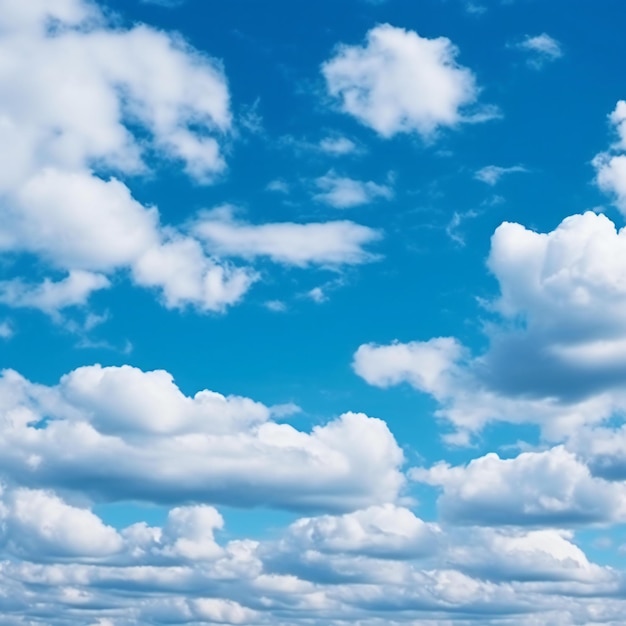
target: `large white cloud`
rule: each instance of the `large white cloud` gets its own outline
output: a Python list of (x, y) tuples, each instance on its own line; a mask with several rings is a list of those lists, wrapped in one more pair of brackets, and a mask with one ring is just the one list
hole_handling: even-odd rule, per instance
[(340, 45), (334, 56), (322, 66), (328, 93), (339, 101), (341, 109), (386, 138), (402, 132), (415, 132), (427, 137), (439, 128), (454, 126), (464, 120), (464, 107), (475, 102), (478, 94), (475, 77), (470, 70), (459, 65), (456, 60), (458, 50), (449, 39), (442, 37), (431, 39), (419, 36), (416, 32), (384, 24), (375, 27), (367, 33), (365, 45)]
[(0, 469), (14, 482), (33, 487), (56, 487), (77, 490), (105, 500), (124, 498), (163, 502), (205, 501), (243, 506), (263, 505), (282, 508), (343, 510), (396, 499), (405, 479), (399, 470), (404, 457), (384, 421), (349, 412), (307, 433), (288, 424), (274, 422), (271, 409), (245, 398), (224, 396), (203, 389), (192, 397), (184, 396), (166, 371), (145, 372), (128, 366), (107, 368), (93, 366), (80, 368), (66, 375), (56, 387), (36, 386), (10, 370), (0, 379), (2, 397)]
[(505, 223), (498, 227), (492, 238), (488, 267), (499, 283), (499, 296), (486, 305), (497, 318), (485, 327), (490, 346), (482, 354), (474, 355), (455, 338), (438, 338), (423, 342), (385, 345), (365, 344), (355, 352), (353, 367), (358, 374), (371, 384), (383, 387), (405, 382), (435, 397), (440, 404), (439, 415), (445, 417), (462, 430), (477, 430), (490, 420), (538, 423), (548, 437), (563, 438), (585, 423), (597, 423), (626, 408), (623, 382), (626, 378), (626, 231), (617, 229), (606, 216), (589, 212), (568, 217), (550, 233), (536, 233), (519, 224)]

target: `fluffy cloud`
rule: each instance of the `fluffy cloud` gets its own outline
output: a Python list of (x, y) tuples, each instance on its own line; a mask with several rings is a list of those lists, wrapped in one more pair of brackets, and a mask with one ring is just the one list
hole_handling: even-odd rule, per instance
[[(523, 531), (482, 528), (442, 528), (422, 522), (409, 510), (389, 505), (372, 507), (349, 514), (298, 519), (275, 539), (221, 541), (223, 520), (218, 511), (204, 504), (170, 509), (162, 526), (149, 526), (142, 522), (116, 531), (104, 524), (91, 510), (70, 505), (53, 493), (20, 489), (12, 493), (5, 492), (0, 515), (10, 542), (2, 542), (0, 570), (2, 614), (15, 615), (17, 620), (36, 617), (52, 624), (88, 623), (96, 610), (100, 624), (163, 623), (291, 624), (303, 619), (331, 624), (358, 622), (373, 626), (429, 621), (438, 625), (444, 615), (471, 615), (482, 623), (538, 624), (550, 614), (562, 624), (588, 623), (588, 615), (600, 615), (595, 598), (602, 598), (602, 616), (617, 616), (624, 603), (605, 599), (616, 594), (620, 583), (615, 571), (591, 563), (569, 532), (556, 530)], [(365, 611), (384, 617), (362, 618)], [(33, 609), (32, 590), (36, 589), (37, 605)]]
[(77, 490), (105, 500), (122, 498), (163, 502), (205, 501), (243, 506), (263, 505), (282, 508), (343, 510), (395, 499), (404, 482), (399, 469), (404, 457), (384, 422), (361, 414), (348, 413), (308, 433), (271, 420), (272, 410), (247, 398), (223, 396), (203, 389), (192, 397), (184, 396), (166, 371), (145, 372), (128, 366), (105, 368), (93, 365), (72, 371), (54, 387), (36, 386), (10, 370), (0, 379), (2, 436), (0, 469), (18, 483), (36, 488), (56, 487)]
[[(33, 287), (17, 279), (4, 284), (4, 302), (18, 306), (31, 306), (49, 311), (84, 302), (93, 290), (107, 285), (105, 276), (84, 273), (129, 270), (139, 284), (161, 288), (168, 307), (192, 305), (199, 309), (219, 311), (239, 300), (254, 279), (250, 270), (235, 270), (207, 256), (197, 242), (171, 245), (172, 231), (162, 227), (157, 209), (139, 204), (120, 177), (148, 171), (154, 155), (180, 163), (190, 176), (203, 183), (211, 180), (225, 168), (219, 143), (232, 127), (228, 89), (220, 64), (190, 48), (182, 39), (141, 25), (126, 30), (110, 25), (95, 4), (82, 0), (68, 0), (51, 3), (34, 2), (19, 8), (4, 0), (0, 4), (0, 50), (4, 58), (13, 60), (0, 68), (0, 79), (13, 87), (0, 96), (0, 146), (5, 146), (0, 176), (2, 233), (0, 237), (0, 251), (29, 253), (70, 274), (61, 284), (48, 281)], [(183, 288), (173, 283), (170, 270), (153, 257), (166, 257), (187, 272)], [(106, 178), (98, 176), (100, 169), (115, 174)], [(59, 28), (47, 28), (53, 19)]]
[(40, 284), (33, 285), (27, 284), (18, 279), (0, 282), (0, 302), (16, 307), (35, 308), (54, 315), (63, 308), (83, 304), (93, 292), (110, 287), (110, 282), (104, 275), (80, 270), (72, 270), (67, 277), (57, 282), (46, 279)]
[(623, 521), (626, 517), (626, 486), (593, 477), (587, 467), (570, 452), (561, 446), (542, 452), (529, 452), (512, 459), (501, 459), (494, 453), (472, 460), (467, 466), (451, 467), (446, 464), (438, 464), (429, 469), (415, 469), (410, 473), (413, 479), (441, 487), (444, 493), (439, 500), (439, 507), (444, 519), (458, 523), (493, 525), (554, 525), (558, 527), (580, 524)]
[(356, 372), (371, 384), (383, 387), (405, 382), (435, 397), (441, 405), (437, 415), (445, 417), (462, 430), (476, 430), (491, 420), (538, 423), (548, 437), (562, 438), (568, 435), (573, 427), (600, 422), (626, 407), (622, 383), (626, 374), (626, 329), (623, 312), (626, 306), (626, 231), (620, 230), (605, 216), (589, 213), (567, 217), (552, 233), (537, 233), (513, 223), (503, 223), (493, 235), (488, 266), (498, 282), (500, 295), (487, 306), (500, 320), (487, 326), (488, 350), (475, 357), (454, 338), (439, 338), (424, 342), (383, 346), (365, 344), (356, 352), (353, 366)]
[(325, 516), (313, 518), (303, 518), (292, 524), (289, 530), (290, 540), (294, 542), (301, 548), (306, 547), (324, 552), (335, 553), (352, 553), (374, 557), (408, 559), (429, 554), (435, 550), (438, 533), (436, 527), (425, 523), (407, 509), (388, 504), (383, 506), (375, 506), (341, 516)]
[(278, 263), (303, 267), (313, 264), (332, 266), (363, 263), (374, 260), (376, 256), (364, 250), (364, 246), (380, 239), (382, 235), (379, 231), (348, 221), (340, 221), (301, 223), (292, 223), (288, 222), (254, 225), (236, 219), (231, 209), (223, 208), (203, 214), (195, 225), (194, 232), (216, 254), (247, 258), (266, 257)]
[(122, 538), (112, 527), (104, 525), (100, 519), (90, 511), (69, 505), (52, 493), (44, 491), (20, 488), (6, 491), (0, 496), (0, 534), (5, 549), (19, 557), (35, 561), (64, 558), (95, 558), (113, 555), (121, 550), (123, 545)]
[(431, 136), (439, 127), (452, 127), (465, 120), (462, 109), (476, 100), (478, 91), (473, 73), (456, 62), (457, 49), (445, 36), (434, 39), (423, 38), (415, 32), (385, 24), (374, 28), (367, 33), (365, 45), (341, 45), (335, 55), (321, 67), (330, 96), (338, 100), (341, 109), (386, 138), (396, 134), (416, 132), (425, 137)]
[[(360, 263), (373, 257), (362, 248), (379, 237), (378, 232), (351, 222), (304, 224), (268, 224), (255, 227), (229, 221), (217, 225), (208, 218), (199, 230), (201, 240), (176, 227), (162, 224), (158, 208), (138, 203), (124, 180), (127, 176), (148, 173), (154, 165), (167, 161), (182, 167), (197, 183), (212, 182), (225, 168), (222, 146), (232, 133), (232, 118), (227, 82), (220, 63), (191, 48), (180, 38), (140, 24), (126, 30), (108, 22), (104, 13), (87, 0), (68, 0), (50, 4), (35, 2), (17, 9), (5, 0), (0, 1), (0, 54), (13, 61), (0, 67), (0, 79), (13, 88), (0, 96), (0, 147), (6, 147), (0, 166), (0, 218), (4, 226), (0, 235), (0, 252), (30, 254), (69, 276), (63, 282), (30, 285), (17, 276), (3, 284), (3, 302), (15, 306), (28, 306), (52, 312), (67, 306), (84, 304), (94, 290), (108, 285), (111, 274), (122, 272), (139, 286), (155, 289), (166, 307), (221, 312), (240, 301), (260, 275), (251, 268), (234, 266), (219, 256), (268, 257), (279, 262), (298, 265)], [(325, 151), (349, 152), (348, 140), (325, 143)], [(368, 193), (376, 195), (384, 189), (365, 185)], [(59, 28), (47, 28), (51, 19)]]
[(362, 181), (339, 176), (332, 170), (325, 175), (316, 179), (315, 183), (319, 191), (314, 197), (319, 201), (339, 209), (344, 209), (370, 203), (378, 199), (390, 199), (394, 196), (392, 189), (388, 186), (375, 183), (371, 181)]

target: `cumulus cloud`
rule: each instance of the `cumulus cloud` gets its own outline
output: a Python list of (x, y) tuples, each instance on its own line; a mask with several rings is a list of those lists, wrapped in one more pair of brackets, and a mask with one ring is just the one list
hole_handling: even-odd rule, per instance
[(329, 266), (336, 266), (358, 264), (375, 260), (376, 256), (363, 248), (380, 239), (382, 235), (379, 231), (350, 221), (337, 221), (300, 223), (284, 222), (280, 223), (252, 224), (236, 219), (231, 209), (220, 209), (202, 214), (195, 224), (194, 232), (215, 254), (253, 259), (257, 257), (266, 257), (277, 263), (302, 267), (314, 264)]
[(113, 555), (121, 550), (123, 545), (122, 539), (115, 529), (102, 523), (101, 519), (88, 510), (69, 505), (54, 494), (46, 491), (19, 488), (14, 490), (5, 490), (0, 497), (0, 534), (5, 549), (18, 557), (33, 561), (66, 558), (95, 558)]
[(579, 524), (621, 522), (626, 518), (626, 487), (622, 484), (612, 483), (592, 476), (588, 468), (564, 447), (559, 446), (543, 452), (526, 452), (513, 459), (501, 459), (495, 452), (473, 460), (466, 466), (452, 467), (444, 463), (438, 464), (429, 469), (413, 469), (411, 475), (412, 479), (440, 487), (444, 491), (438, 502), (443, 519), (458, 523), (499, 526), (504, 525), (549, 525), (564, 527)]
[(535, 36), (528, 35), (516, 46), (521, 50), (525, 51), (529, 54), (528, 65), (536, 69), (540, 69), (547, 62), (555, 61), (563, 56), (563, 52), (561, 43), (546, 33), (543, 33)]
[(491, 165), (482, 168), (475, 173), (474, 178), (491, 186), (495, 186), (503, 176), (513, 173), (523, 173), (528, 171), (524, 166), (519, 165), (508, 167), (503, 167)]
[(1, 471), (21, 484), (35, 488), (61, 488), (77, 490), (105, 500), (126, 499), (181, 503), (197, 501), (249, 506), (263, 505), (282, 508), (342, 510), (393, 500), (403, 486), (403, 476), (399, 470), (404, 457), (384, 422), (361, 414), (347, 413), (309, 432), (300, 431), (290, 425), (274, 422), (271, 409), (252, 400), (203, 390), (191, 397), (183, 395), (166, 371), (144, 372), (135, 368), (90, 366), (71, 371), (54, 387), (38, 386), (9, 370), (0, 378), (0, 390), (4, 395), (2, 403)]
[(365, 344), (356, 351), (353, 365), (356, 372), (371, 384), (383, 387), (405, 382), (435, 397), (441, 406), (437, 412), (462, 430), (477, 430), (490, 420), (538, 423), (547, 437), (561, 438), (586, 423), (599, 423), (626, 407), (622, 382), (626, 373), (626, 328), (622, 312), (626, 304), (626, 231), (620, 230), (605, 216), (589, 212), (568, 217), (550, 233), (536, 233), (519, 224), (503, 223), (492, 236), (488, 266), (498, 282), (500, 295), (486, 306), (497, 320), (486, 327), (489, 346), (483, 354), (473, 355), (455, 338), (439, 338), (424, 342), (383, 346)]
[(626, 101), (619, 101), (609, 117), (609, 121), (612, 129), (617, 136), (617, 140), (612, 145), (608, 151), (600, 153), (594, 158), (593, 163), (596, 170), (596, 183), (601, 190), (611, 196), (615, 205), (626, 216)]
[[(0, 78), (13, 88), (0, 97), (0, 145), (7, 147), (0, 171), (1, 222), (0, 252), (30, 254), (69, 276), (61, 282), (32, 285), (16, 276), (3, 284), (3, 302), (15, 306), (29, 306), (50, 312), (67, 306), (84, 304), (95, 289), (109, 286), (112, 274), (122, 272), (137, 285), (155, 290), (166, 307), (221, 312), (240, 301), (260, 276), (252, 267), (236, 267), (222, 256), (269, 257), (281, 263), (303, 266), (317, 263), (336, 266), (373, 260), (363, 247), (379, 238), (379, 232), (351, 222), (266, 224), (254, 226), (229, 220), (203, 219), (195, 236), (178, 227), (163, 224), (158, 209), (138, 202), (122, 178), (146, 172), (164, 160), (180, 166), (198, 183), (212, 182), (225, 168), (222, 146), (233, 130), (227, 81), (220, 63), (193, 49), (180, 38), (143, 25), (126, 29), (110, 24), (96, 5), (83, 0), (69, 0), (49, 6), (35, 2), (30, 9), (2, 8), (0, 53), (16, 61), (0, 67)], [(323, 145), (326, 151), (348, 152), (350, 145), (338, 138)], [(387, 195), (386, 188), (365, 182), (362, 189), (370, 196)], [(46, 29), (49, 19), (57, 20), (59, 28)]]
[(332, 516), (328, 515), (314, 518), (301, 518), (289, 527), (289, 539), (295, 541), (300, 548), (308, 548), (331, 553), (352, 553), (374, 557), (408, 559), (429, 554), (435, 550), (438, 534), (437, 528), (422, 521), (409, 510), (398, 506), (388, 504), (383, 506), (377, 506), (340, 516)]
[(59, 281), (45, 279), (42, 283), (33, 285), (25, 283), (19, 279), (0, 281), (0, 302), (13, 307), (22, 307), (39, 309), (53, 315), (64, 308), (83, 304), (94, 291), (105, 289), (110, 286), (110, 282), (104, 275), (80, 270), (72, 270), (67, 277)]
[[(292, 624), (303, 619), (336, 625), (361, 619), (364, 612), (384, 613), (384, 623), (406, 624), (427, 620), (439, 624), (441, 616), (468, 614), (486, 624), (506, 623), (533, 624), (553, 615), (561, 623), (582, 623), (596, 610), (594, 597), (601, 598), (604, 616), (618, 615), (623, 602), (606, 600), (620, 588), (617, 572), (590, 562), (569, 531), (443, 527), (423, 522), (408, 509), (391, 505), (373, 506), (347, 514), (301, 518), (275, 536), (258, 542), (247, 539), (224, 540), (224, 520), (217, 510), (207, 505), (181, 506), (170, 509), (162, 526), (150, 526), (143, 521), (115, 531), (102, 522), (91, 510), (70, 504), (52, 492), (20, 489), (3, 492), (0, 513), (4, 541), (0, 548), (4, 560), (0, 567), (2, 611), (19, 619), (38, 618), (55, 625), (60, 610), (66, 623), (90, 623), (95, 610), (100, 624), (212, 622), (234, 624)], [(383, 622), (374, 616), (364, 623), (380, 626)], [(36, 610), (31, 601), (33, 588), (37, 590)], [(90, 534), (99, 541), (86, 541)]]
[(368, 31), (364, 45), (340, 45), (332, 58), (323, 64), (322, 69), (329, 95), (337, 101), (342, 110), (387, 139), (399, 133), (416, 133), (428, 139), (439, 128), (452, 127), (466, 120), (465, 107), (476, 102), (478, 91), (472, 71), (456, 63), (458, 51), (449, 39), (443, 37), (428, 39), (412, 31), (383, 24)]
[(382, 185), (369, 181), (362, 181), (340, 176), (331, 170), (325, 175), (316, 179), (315, 184), (319, 192), (313, 197), (318, 201), (340, 209), (346, 209), (373, 202), (378, 199), (390, 200), (393, 196), (393, 191), (388, 185)]
[[(232, 122), (227, 84), (220, 63), (192, 49), (181, 38), (141, 25), (128, 29), (111, 26), (95, 4), (82, 0), (60, 0), (54, 3), (33, 2), (19, 9), (4, 0), (0, 5), (0, 52), (13, 61), (0, 67), (0, 79), (13, 87), (0, 97), (0, 145), (5, 147), (0, 176), (1, 218), (0, 252), (26, 252), (69, 274), (65, 281), (32, 286), (17, 278), (4, 284), (5, 303), (51, 310), (85, 302), (93, 290), (108, 285), (107, 274), (126, 269), (139, 284), (159, 288), (168, 307), (192, 305), (199, 309), (220, 311), (239, 300), (253, 281), (252, 270), (236, 270), (206, 255), (197, 242), (172, 245), (173, 229), (164, 229), (157, 208), (140, 205), (120, 177), (149, 171), (155, 156), (177, 163), (197, 182), (209, 182), (225, 169), (220, 142), (229, 134)], [(169, 269), (157, 260), (166, 257), (186, 272), (183, 289), (173, 284)], [(49, 20), (54, 20), (58, 28), (48, 29)], [(109, 172), (106, 178), (97, 175), (102, 170)], [(96, 272), (89, 281), (85, 272)]]

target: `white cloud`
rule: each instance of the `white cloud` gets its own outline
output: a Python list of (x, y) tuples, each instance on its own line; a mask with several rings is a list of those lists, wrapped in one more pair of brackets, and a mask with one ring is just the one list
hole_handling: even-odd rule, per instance
[(104, 499), (135, 499), (164, 502), (203, 501), (248, 506), (260, 505), (298, 509), (348, 510), (365, 505), (394, 500), (404, 481), (399, 469), (404, 457), (384, 422), (359, 414), (348, 413), (308, 433), (272, 420), (272, 410), (247, 398), (224, 396), (204, 389), (192, 397), (184, 396), (166, 371), (145, 372), (128, 366), (107, 368), (93, 366), (80, 368), (66, 375), (56, 387), (37, 386), (8, 370), (0, 380), (0, 390), (3, 394), (0, 427), (0, 470), (34, 488), (63, 488), (77, 490)]
[(177, 236), (175, 238), (146, 250), (133, 266), (133, 277), (138, 284), (162, 289), (165, 304), (169, 308), (178, 308), (190, 304), (200, 309), (215, 311), (223, 311), (227, 307), (238, 302), (259, 277), (253, 270), (233, 267), (206, 256), (199, 242), (193, 238)]
[(354, 153), (359, 151), (359, 149), (353, 141), (343, 136), (335, 136), (331, 137), (326, 137), (320, 141), (319, 148), (322, 152), (335, 156), (341, 156)]
[[(67, 623), (89, 623), (96, 610), (100, 624), (216, 622), (238, 624), (254, 623), (287, 626), (303, 619), (337, 625), (363, 619), (363, 614), (384, 611), (384, 618), (369, 617), (363, 622), (369, 626), (412, 624), (422, 620), (441, 625), (443, 620), (468, 613), (482, 624), (514, 623), (535, 626), (549, 616), (564, 624), (589, 623), (588, 616), (618, 616), (624, 602), (610, 600), (620, 587), (619, 572), (593, 564), (574, 542), (574, 534), (568, 531), (441, 527), (423, 522), (407, 509), (387, 505), (371, 507), (345, 515), (299, 519), (273, 538), (260, 541), (241, 539), (220, 542), (223, 520), (218, 511), (206, 505), (173, 508), (160, 528), (138, 523), (117, 532), (103, 524), (91, 511), (71, 506), (52, 493), (19, 490), (28, 500), (23, 525), (9, 520), (10, 544), (3, 543), (3, 556), (10, 555), (0, 566), (2, 612), (30, 617), (35, 596), (37, 617), (55, 625), (59, 612)], [(99, 546), (81, 543), (90, 530), (102, 540)], [(14, 517), (14, 506), (1, 509), (4, 521)], [(33, 513), (52, 512), (51, 523)], [(10, 503), (19, 498), (5, 494), (4, 502)]]
[(8, 281), (0, 281), (0, 302), (13, 307), (22, 307), (39, 309), (53, 315), (64, 308), (72, 306), (82, 305), (94, 291), (109, 288), (110, 282), (104, 275), (80, 270), (72, 270), (67, 277), (57, 282), (46, 278), (42, 283), (34, 285), (24, 283), (19, 278)]
[(593, 477), (588, 469), (574, 454), (559, 446), (543, 452), (526, 452), (513, 459), (501, 459), (495, 452), (473, 460), (466, 466), (452, 467), (444, 463), (438, 464), (429, 469), (413, 469), (410, 475), (415, 480), (441, 487), (444, 491), (437, 504), (444, 519), (458, 523), (499, 526), (504, 525), (550, 525), (565, 527), (577, 524), (620, 522), (626, 520), (626, 486)]
[(544, 581), (573, 581), (587, 583), (599, 583), (612, 580), (611, 572), (590, 562), (584, 552), (572, 542), (575, 533), (554, 529), (528, 530), (495, 528), (472, 528), (465, 532), (451, 532), (454, 540), (449, 550), (448, 556), (449, 562), (466, 573), (488, 580), (506, 580), (535, 582)]
[(359, 347), (354, 356), (353, 365), (354, 371), (369, 384), (381, 387), (389, 387), (406, 381), (418, 388), (434, 391), (440, 387), (440, 381), (444, 373), (462, 356), (462, 348), (456, 340), (444, 337), (432, 339), (427, 342), (413, 342), (406, 344), (395, 342), (386, 346), (371, 344), (365, 344)]
[(318, 201), (340, 209), (350, 208), (370, 203), (378, 199), (390, 200), (393, 196), (393, 190), (388, 186), (375, 183), (371, 181), (362, 181), (340, 176), (331, 170), (325, 175), (316, 179), (315, 184), (319, 191), (314, 197)]
[(89, 510), (68, 505), (55, 495), (50, 492), (20, 488), (3, 492), (0, 497), (0, 534), (4, 547), (17, 556), (31, 560), (58, 558), (102, 557), (115, 554), (122, 549), (122, 539), (112, 527), (104, 525), (100, 519)]
[[(157, 208), (140, 205), (120, 176), (148, 172), (152, 159), (178, 162), (197, 182), (209, 182), (225, 169), (220, 143), (229, 133), (232, 125), (227, 84), (220, 64), (188, 46), (181, 38), (141, 25), (125, 30), (109, 23), (95, 5), (84, 0), (57, 0), (54, 4), (34, 2), (19, 8), (4, 0), (0, 4), (0, 55), (13, 61), (0, 67), (0, 79), (13, 87), (0, 96), (0, 147), (5, 147), (0, 165), (1, 220), (0, 251), (29, 253), (70, 274), (66, 281), (31, 287), (18, 277), (5, 283), (5, 302), (19, 306), (31, 306), (50, 311), (66, 305), (84, 304), (92, 290), (108, 285), (103, 274), (88, 282), (86, 272), (112, 273), (123, 269), (140, 285), (159, 288), (168, 307), (193, 306), (200, 310), (221, 311), (240, 300), (257, 276), (252, 270), (234, 268), (206, 255), (198, 242), (162, 225)], [(63, 28), (48, 30), (47, 19), (56, 19)], [(115, 174), (105, 179), (97, 174), (102, 169)], [(172, 266), (182, 273), (174, 279)]]
[(491, 186), (495, 186), (504, 175), (512, 173), (523, 173), (529, 171), (524, 167), (519, 165), (508, 167), (503, 167), (491, 165), (482, 168), (476, 172), (474, 178)]
[(315, 302), (315, 303), (320, 304), (328, 301), (329, 297), (323, 287), (317, 286), (307, 292), (306, 296)]
[(322, 69), (327, 85), (328, 93), (340, 103), (341, 109), (385, 138), (402, 132), (416, 133), (429, 138), (439, 127), (452, 127), (465, 120), (462, 108), (475, 102), (478, 91), (473, 73), (456, 62), (457, 48), (446, 38), (427, 39), (414, 32), (385, 24), (368, 31), (365, 46), (342, 45), (338, 48), (334, 57), (322, 65)]
[(486, 306), (500, 318), (485, 327), (489, 347), (481, 354), (473, 356), (455, 338), (437, 338), (426, 342), (396, 343), (386, 346), (367, 344), (357, 350), (353, 365), (357, 373), (371, 384), (384, 387), (405, 382), (436, 398), (440, 406), (437, 413), (463, 431), (475, 431), (491, 420), (537, 423), (547, 437), (561, 439), (583, 424), (599, 423), (626, 408), (626, 397), (621, 384), (626, 371), (626, 327), (623, 314), (626, 304), (626, 230), (618, 231), (606, 216), (589, 213), (567, 217), (552, 233), (535, 233), (518, 224), (504, 223), (493, 234), (488, 265), (499, 284), (500, 296)]
[(438, 532), (434, 525), (426, 524), (407, 509), (388, 504), (383, 506), (376, 506), (340, 516), (324, 516), (312, 518), (301, 518), (289, 527), (289, 538), (297, 543), (300, 549), (307, 548), (332, 553), (353, 553), (375, 557), (403, 559), (410, 559), (435, 552)]
[(264, 303), (264, 306), (269, 310), (275, 312), (285, 312), (288, 308), (285, 302), (278, 300), (269, 300)]
[(328, 266), (358, 264), (375, 260), (375, 256), (363, 247), (380, 239), (382, 235), (379, 231), (348, 221), (340, 221), (301, 223), (283, 222), (254, 225), (235, 219), (230, 209), (220, 209), (202, 214), (194, 227), (194, 233), (205, 242), (209, 250), (223, 256), (236, 256), (249, 259), (257, 257), (268, 257), (274, 262), (302, 267), (314, 264)]
[(521, 43), (517, 44), (518, 48), (529, 53), (528, 64), (536, 69), (540, 69), (545, 63), (559, 59), (563, 56), (563, 52), (561, 44), (556, 39), (545, 33), (534, 36), (527, 35)]
[(13, 328), (8, 321), (0, 322), (0, 338), (5, 339), (9, 339), (13, 336), (14, 332)]
[(618, 138), (608, 151), (600, 153), (594, 158), (593, 163), (596, 170), (596, 183), (601, 190), (611, 196), (615, 205), (622, 213), (626, 215), (626, 101), (619, 101), (609, 117), (609, 121)]

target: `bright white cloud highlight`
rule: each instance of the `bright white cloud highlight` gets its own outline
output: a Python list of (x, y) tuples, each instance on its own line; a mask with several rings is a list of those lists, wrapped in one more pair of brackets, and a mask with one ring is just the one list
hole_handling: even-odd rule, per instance
[(322, 65), (329, 95), (337, 100), (342, 110), (386, 138), (401, 133), (416, 133), (428, 138), (439, 128), (455, 126), (464, 120), (463, 108), (476, 101), (478, 93), (475, 77), (471, 71), (457, 63), (458, 50), (449, 39), (442, 37), (431, 39), (422, 37), (416, 32), (383, 24), (368, 31), (364, 45), (340, 45), (332, 58)]

